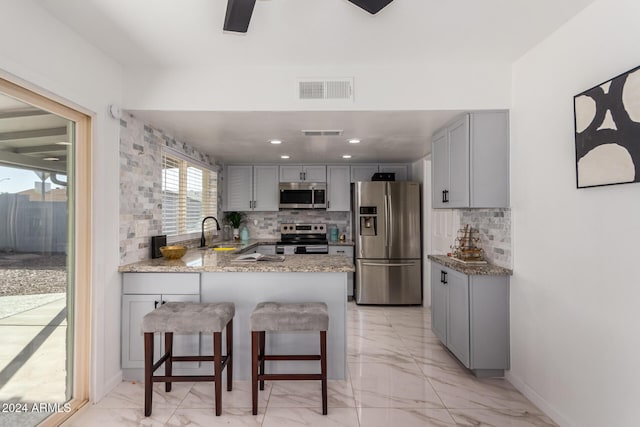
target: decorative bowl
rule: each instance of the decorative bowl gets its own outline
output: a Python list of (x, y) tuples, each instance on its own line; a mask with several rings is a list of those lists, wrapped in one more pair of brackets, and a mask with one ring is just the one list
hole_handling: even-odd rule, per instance
[(171, 260), (175, 260), (179, 259), (183, 257), (187, 251), (187, 247), (183, 245), (172, 245), (168, 246), (163, 246), (159, 248), (161, 253), (164, 258)]

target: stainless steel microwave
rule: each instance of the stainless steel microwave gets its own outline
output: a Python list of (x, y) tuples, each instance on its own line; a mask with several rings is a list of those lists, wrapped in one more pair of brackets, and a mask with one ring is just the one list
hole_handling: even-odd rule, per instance
[(327, 205), (326, 188), (326, 183), (284, 182), (279, 183), (279, 209), (326, 209)]

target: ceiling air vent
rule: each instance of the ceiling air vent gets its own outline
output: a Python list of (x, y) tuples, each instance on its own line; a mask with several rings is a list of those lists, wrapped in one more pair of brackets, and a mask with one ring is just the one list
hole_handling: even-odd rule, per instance
[(341, 136), (343, 132), (342, 130), (302, 130), (303, 135), (306, 136)]
[(298, 99), (303, 100), (349, 100), (353, 101), (353, 78), (341, 78), (323, 79), (309, 78), (307, 79), (298, 79)]

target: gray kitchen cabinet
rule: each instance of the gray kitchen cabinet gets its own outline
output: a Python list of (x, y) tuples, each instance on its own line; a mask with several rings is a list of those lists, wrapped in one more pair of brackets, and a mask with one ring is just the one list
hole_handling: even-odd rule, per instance
[[(143, 317), (161, 304), (171, 301), (179, 301), (200, 302), (200, 274), (170, 273), (123, 273), (122, 321), (122, 369), (139, 369), (144, 368), (144, 337), (141, 329)], [(200, 355), (200, 339), (199, 334), (174, 334), (174, 351), (176, 355)], [(154, 361), (157, 361), (164, 351), (163, 339), (155, 338)], [(198, 362), (180, 363), (178, 369), (194, 369), (199, 367)]]
[(378, 164), (355, 164), (351, 166), (351, 182), (370, 181), (373, 175), (379, 171)]
[(379, 164), (379, 172), (383, 172), (394, 173), (396, 181), (405, 181), (410, 180), (409, 173), (409, 169), (407, 164)]
[(509, 369), (509, 276), (467, 275), (432, 261), (431, 275), (432, 319), (432, 330), (439, 339), (463, 364), (478, 376), (503, 376), (505, 369)]
[(507, 111), (488, 111), (486, 112), (474, 112), (465, 114), (434, 134), (432, 140), (432, 168), (433, 194), (432, 203), (434, 208), (484, 208), (509, 206), (509, 135)]
[(328, 195), (327, 200), (327, 211), (350, 211), (351, 207), (350, 178), (350, 166), (327, 166), (327, 191)]
[(326, 165), (284, 165), (280, 167), (280, 182), (326, 182), (327, 178)]
[[(353, 260), (354, 258), (354, 247), (346, 245), (330, 245), (328, 250), (329, 255), (340, 255), (348, 257)], [(353, 298), (354, 294), (354, 273), (348, 273), (347, 278), (347, 296)]]
[(225, 180), (226, 182), (226, 211), (278, 211), (279, 207), (278, 178), (278, 165), (227, 165)]

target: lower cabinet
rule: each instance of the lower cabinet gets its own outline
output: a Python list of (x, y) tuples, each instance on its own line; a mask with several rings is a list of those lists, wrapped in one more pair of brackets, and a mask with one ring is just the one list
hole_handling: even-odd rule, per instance
[[(122, 369), (144, 369), (144, 338), (142, 330), (142, 321), (144, 316), (160, 305), (171, 301), (200, 302), (200, 279), (199, 274), (182, 273), (123, 273), (122, 321)], [(200, 355), (200, 334), (174, 334), (174, 355)], [(158, 333), (154, 341), (154, 362), (158, 360), (164, 352), (164, 341)], [(181, 362), (175, 366), (181, 369), (195, 369), (199, 367), (199, 362)]]
[[(329, 255), (341, 255), (346, 256), (353, 260), (354, 256), (354, 246), (349, 246), (341, 245), (339, 246), (329, 246)], [(347, 277), (347, 296), (353, 299), (354, 293), (354, 273), (348, 273)]]
[(432, 317), (432, 330), (439, 339), (464, 365), (479, 376), (501, 376), (509, 366), (509, 276), (466, 275), (432, 261), (431, 277)]

